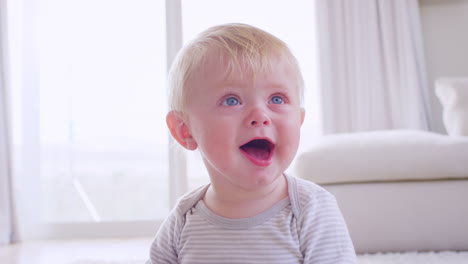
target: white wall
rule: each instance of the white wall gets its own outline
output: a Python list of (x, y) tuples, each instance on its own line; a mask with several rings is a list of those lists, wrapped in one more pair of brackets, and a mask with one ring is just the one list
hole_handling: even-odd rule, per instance
[(420, 5), (423, 36), (430, 92), (432, 104), (432, 111), (434, 122), (434, 131), (442, 133), (446, 133), (442, 120), (442, 108), (434, 92), (434, 81), (440, 77), (449, 77), (468, 76), (468, 0), (419, 0)]

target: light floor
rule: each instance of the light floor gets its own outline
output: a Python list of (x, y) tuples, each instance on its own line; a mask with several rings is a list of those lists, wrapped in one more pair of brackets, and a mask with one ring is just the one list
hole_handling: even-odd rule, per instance
[(0, 247), (0, 264), (96, 264), (129, 264), (144, 263), (147, 258), (151, 240), (151, 238), (136, 238), (134, 239), (91, 240), (75, 240), (69, 241), (57, 240), (30, 242), (4, 247)]
[[(149, 248), (151, 242), (151, 238), (134, 238), (135, 239), (89, 240), (72, 240), (68, 241), (60, 240), (41, 241), (24, 243), (5, 247), (0, 247), (0, 264), (144, 264), (147, 258)], [(464, 264), (468, 264), (468, 251), (463, 252), (414, 252), (382, 254), (360, 255), (358, 257), (359, 264)]]

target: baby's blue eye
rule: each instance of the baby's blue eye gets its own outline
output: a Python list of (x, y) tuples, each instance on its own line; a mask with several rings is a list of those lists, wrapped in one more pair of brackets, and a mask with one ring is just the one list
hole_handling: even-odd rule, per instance
[(284, 104), (284, 101), (282, 97), (278, 96), (275, 96), (271, 98), (271, 103), (276, 104)]
[(238, 99), (234, 97), (229, 97), (224, 101), (223, 105), (230, 106), (239, 105), (240, 103)]

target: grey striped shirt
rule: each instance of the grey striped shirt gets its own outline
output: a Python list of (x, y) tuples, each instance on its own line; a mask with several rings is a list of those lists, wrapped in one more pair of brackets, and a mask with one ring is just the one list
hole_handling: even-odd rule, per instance
[(345, 224), (334, 197), (316, 184), (297, 178), (286, 176), (288, 183), (288, 190), (289, 196), (265, 212), (253, 217), (241, 219), (229, 219), (218, 216), (209, 210), (201, 199), (209, 186), (202, 187), (186, 195), (180, 199), (177, 206), (162, 225), (153, 242), (150, 252), (150, 259), (146, 264), (175, 263), (189, 264), (228, 263), (279, 263), (284, 264), (291, 263), (356, 263), (356, 255)]

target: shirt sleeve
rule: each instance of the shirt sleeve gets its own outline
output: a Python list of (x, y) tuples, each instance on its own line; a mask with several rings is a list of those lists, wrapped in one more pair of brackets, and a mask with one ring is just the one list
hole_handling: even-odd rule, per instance
[(151, 246), (150, 253), (150, 258), (145, 264), (177, 264), (178, 262), (179, 245), (180, 235), (185, 224), (187, 211), (195, 205), (203, 196), (209, 186), (209, 183), (196, 189), (185, 195), (179, 199), (175, 208), (171, 212), (166, 220), (161, 226)]
[(321, 191), (309, 200), (302, 209), (302, 213), (299, 219), (300, 231), (300, 245), (302, 253), (304, 257), (304, 264), (313, 263), (328, 264), (346, 264), (357, 263), (356, 254), (343, 217), (340, 211), (334, 196), (325, 191)]
[(179, 230), (177, 223), (178, 219), (175, 212), (172, 212), (164, 222), (161, 226), (152, 243), (150, 250), (150, 259), (145, 264), (178, 264), (178, 257), (176, 248)]

